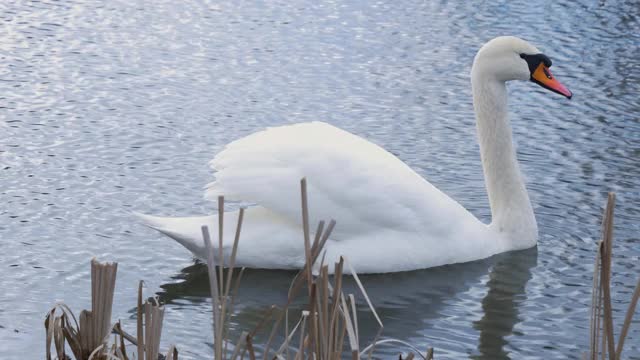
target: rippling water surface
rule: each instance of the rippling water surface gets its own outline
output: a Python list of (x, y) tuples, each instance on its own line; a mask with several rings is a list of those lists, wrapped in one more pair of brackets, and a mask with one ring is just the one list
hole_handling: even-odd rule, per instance
[[(202, 200), (202, 187), (213, 178), (206, 163), (225, 143), (265, 127), (314, 120), (329, 122), (384, 146), (482, 219), (490, 219), (475, 135), (469, 80), (471, 60), (481, 44), (497, 35), (514, 34), (530, 40), (554, 60), (554, 73), (576, 94), (571, 102), (528, 83), (510, 85), (510, 107), (519, 156), (539, 223), (541, 237), (537, 249), (500, 255), (484, 261), (405, 273), (362, 277), (385, 324), (384, 335), (404, 339), (424, 348), (434, 345), (438, 358), (576, 359), (587, 349), (591, 278), (600, 218), (607, 191), (616, 191), (618, 198), (614, 252), (613, 294), (615, 323), (618, 329), (638, 276), (640, 249), (640, 2), (595, 0), (458, 2), (438, 1), (223, 2), (189, 1), (3, 1), (0, 6), (0, 288), (0, 345), (5, 359), (44, 357), (43, 315), (56, 300), (63, 300), (76, 310), (89, 306), (89, 261), (93, 256), (120, 262), (114, 315), (132, 329), (137, 280), (145, 278), (148, 294), (158, 293), (168, 303), (162, 344), (177, 343), (185, 360), (212, 357), (210, 315), (205, 271), (180, 245), (140, 225), (129, 213), (135, 211), (168, 215), (192, 215), (212, 212), (215, 205)], [(235, 337), (241, 329), (251, 328), (272, 303), (283, 303), (292, 272), (247, 271), (232, 324)], [(640, 320), (634, 320), (625, 354), (640, 360)], [(369, 340), (375, 335), (374, 319), (361, 308), (362, 335)], [(392, 355), (400, 349), (386, 346), (380, 354)]]

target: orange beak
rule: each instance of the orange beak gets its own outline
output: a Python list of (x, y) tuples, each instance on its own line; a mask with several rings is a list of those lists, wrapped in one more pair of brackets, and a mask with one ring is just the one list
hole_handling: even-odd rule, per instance
[(531, 76), (531, 80), (541, 86), (559, 94), (563, 95), (569, 99), (572, 97), (572, 93), (563, 85), (557, 80), (554, 77), (551, 73), (548, 67), (543, 64), (545, 63), (540, 63), (536, 69)]

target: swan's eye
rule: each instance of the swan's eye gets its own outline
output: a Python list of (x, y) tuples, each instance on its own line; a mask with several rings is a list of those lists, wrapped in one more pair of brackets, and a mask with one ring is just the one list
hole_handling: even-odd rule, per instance
[(545, 64), (543, 65), (549, 68), (552, 64), (551, 60), (545, 55), (541, 53), (535, 54), (525, 54), (523, 53), (519, 56), (526, 61), (530, 70), (531, 74), (537, 69), (540, 64)]

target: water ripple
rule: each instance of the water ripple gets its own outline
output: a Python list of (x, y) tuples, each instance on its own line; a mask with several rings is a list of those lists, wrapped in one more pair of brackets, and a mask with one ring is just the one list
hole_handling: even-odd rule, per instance
[[(637, 277), (639, 254), (640, 140), (640, 8), (635, 1), (594, 1), (394, 2), (286, 2), (246, 3), (191, 0), (179, 2), (111, 2), (81, 1), (2, 2), (0, 11), (4, 31), (0, 44), (0, 173), (3, 180), (0, 214), (1, 262), (4, 272), (0, 301), (15, 311), (0, 310), (0, 337), (5, 356), (17, 358), (43, 343), (42, 316), (54, 301), (63, 299), (76, 310), (89, 305), (89, 259), (94, 256), (121, 262), (114, 314), (131, 327), (136, 284), (141, 277), (169, 303), (163, 343), (177, 342), (186, 360), (212, 355), (205, 272), (182, 247), (135, 223), (129, 211), (182, 215), (209, 213), (213, 205), (202, 200), (201, 187), (212, 178), (206, 162), (229, 141), (268, 126), (311, 120), (326, 120), (384, 146), (484, 220), (490, 218), (479, 159), (468, 74), (477, 47), (496, 35), (514, 34), (530, 40), (554, 60), (554, 72), (576, 94), (570, 103), (527, 83), (509, 86), (514, 136), (542, 235), (537, 249), (502, 255), (485, 261), (402, 274), (371, 276), (363, 278), (385, 322), (385, 335), (437, 348), (438, 358), (577, 358), (587, 347), (591, 272), (606, 191), (618, 192), (613, 290), (615, 322), (619, 323)], [(272, 303), (281, 303), (292, 274), (284, 272), (249, 272), (232, 325), (234, 334), (252, 326)], [(631, 327), (626, 354), (639, 354), (640, 330)], [(374, 337), (375, 324), (362, 307), (363, 337)], [(393, 355), (400, 349), (384, 347), (383, 354)]]

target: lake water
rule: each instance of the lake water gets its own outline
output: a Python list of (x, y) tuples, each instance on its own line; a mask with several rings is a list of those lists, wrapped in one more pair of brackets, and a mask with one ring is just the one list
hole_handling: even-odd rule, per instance
[[(203, 186), (213, 178), (207, 163), (226, 143), (268, 126), (315, 120), (330, 122), (385, 147), (479, 217), (488, 221), (490, 214), (482, 177), (471, 99), (469, 73), (474, 54), (481, 45), (494, 36), (512, 34), (528, 39), (554, 60), (553, 73), (575, 93), (571, 102), (530, 83), (510, 84), (510, 110), (518, 153), (541, 231), (537, 249), (505, 254), (478, 262), (405, 273), (362, 277), (386, 327), (383, 335), (403, 339), (423, 348), (434, 346), (438, 359), (577, 359), (587, 350), (593, 262), (607, 190), (617, 192), (613, 279), (614, 320), (617, 332), (640, 271), (640, 6), (639, 2), (594, 0), (458, 2), (440, 1), (313, 1), (223, 2), (187, 0), (183, 1), (3, 1), (0, 5), (0, 292), (0, 346), (3, 360), (44, 357), (44, 313), (60, 299), (77, 311), (90, 306), (90, 258), (120, 262), (113, 315), (133, 332), (137, 281), (144, 278), (148, 295), (158, 294), (167, 304), (162, 349), (176, 342), (184, 359), (212, 358), (211, 315), (205, 271), (182, 246), (141, 225), (129, 212), (182, 216), (212, 213), (216, 205), (203, 200)], [(247, 271), (232, 322), (234, 339), (241, 329), (251, 329), (270, 305), (283, 303), (293, 272)], [(640, 360), (640, 319), (636, 316), (626, 343), (625, 356)], [(364, 306), (360, 318), (363, 336), (370, 341), (376, 330)], [(391, 356), (401, 349), (386, 346), (378, 353)]]

